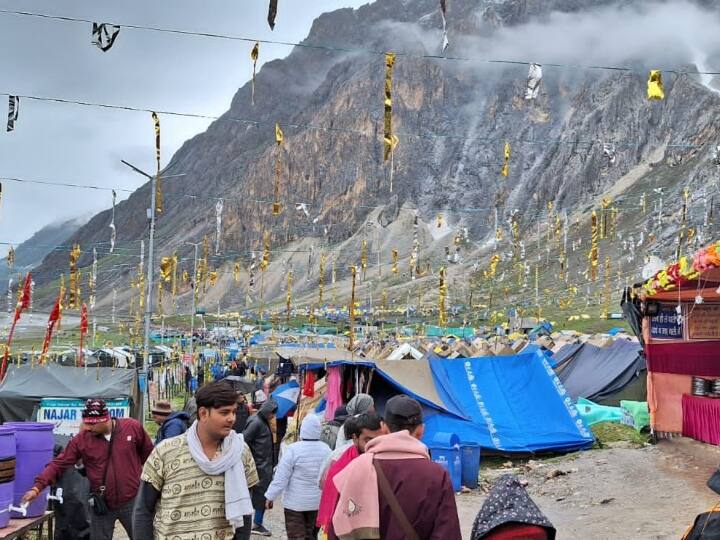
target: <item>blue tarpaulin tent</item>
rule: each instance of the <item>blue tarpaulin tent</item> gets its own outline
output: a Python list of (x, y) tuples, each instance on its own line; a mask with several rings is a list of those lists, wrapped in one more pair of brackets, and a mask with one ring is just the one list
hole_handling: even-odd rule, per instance
[(583, 421), (543, 353), (538, 352), (506, 356), (458, 359), (450, 360), (432, 357), (429, 361), (438, 394), (450, 412), (463, 416), (469, 420), (460, 420), (441, 413), (429, 417), (426, 421), (426, 432), (451, 431), (457, 434), (463, 442), (476, 442), (486, 448), (509, 452), (568, 451), (589, 447), (593, 442), (593, 435)]
[(327, 363), (318, 363), (312, 357), (293, 358), (301, 369), (317, 369), (330, 366), (357, 366), (374, 368), (374, 375), (369, 393), (375, 398), (376, 407), (382, 414), (386, 400), (401, 392), (418, 399), (423, 406), (426, 426), (424, 440), (428, 444), (438, 432), (452, 432), (457, 434), (462, 442), (475, 443), (487, 449), (509, 453), (523, 453), (545, 451), (570, 451), (589, 447), (593, 441), (592, 434), (583, 421), (543, 353), (539, 351), (512, 356), (447, 359), (438, 357), (418, 360), (374, 361), (364, 358), (357, 361), (346, 359), (337, 351), (336, 356), (327, 358)]

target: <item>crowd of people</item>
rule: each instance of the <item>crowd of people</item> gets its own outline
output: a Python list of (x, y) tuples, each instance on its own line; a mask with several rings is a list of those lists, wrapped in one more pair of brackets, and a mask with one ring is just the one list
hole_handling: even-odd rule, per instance
[(137, 419), (111, 417), (103, 399), (89, 399), (85, 405), (82, 430), (37, 478), (34, 487), (24, 495), (24, 502), (31, 502), (43, 489), (57, 481), (65, 470), (82, 464), (90, 484), (91, 540), (111, 540), (118, 520), (132, 540), (197, 539), (249, 539), (251, 535), (273, 536), (265, 524), (265, 514), (282, 498), (286, 536), (289, 540), (330, 539), (460, 539), (460, 528), (451, 481), (445, 468), (431, 461), (426, 446), (420, 442), (424, 431), (422, 408), (416, 400), (402, 394), (387, 401), (382, 418), (376, 413), (372, 396), (359, 393), (327, 423), (313, 413), (299, 419), (299, 441), (284, 446), (278, 460), (277, 403), (270, 395), (252, 416), (246, 398), (225, 380), (203, 385), (194, 395), (194, 411), (174, 412), (169, 402), (157, 401), (150, 412), (159, 426), (155, 444)]

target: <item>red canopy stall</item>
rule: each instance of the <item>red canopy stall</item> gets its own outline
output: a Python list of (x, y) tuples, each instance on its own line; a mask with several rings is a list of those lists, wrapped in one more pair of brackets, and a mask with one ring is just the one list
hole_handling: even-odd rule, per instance
[(720, 243), (711, 245), (697, 252), (692, 260), (686, 257), (658, 272), (644, 283), (636, 285), (629, 294), (630, 300), (637, 306), (641, 332), (648, 366), (648, 402), (653, 432), (658, 436), (682, 435), (713, 444), (720, 444), (720, 260)]

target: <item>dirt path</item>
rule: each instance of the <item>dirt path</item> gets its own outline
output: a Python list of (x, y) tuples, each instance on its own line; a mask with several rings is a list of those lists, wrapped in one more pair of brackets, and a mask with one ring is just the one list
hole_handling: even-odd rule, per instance
[[(717, 501), (718, 497), (705, 487), (706, 480), (720, 463), (720, 449), (685, 439), (677, 439), (641, 448), (615, 447), (608, 449), (590, 451), (541, 462), (532, 462), (510, 470), (486, 470), (481, 474), (485, 483), (506, 472), (513, 472), (527, 482), (530, 494), (558, 530), (558, 539), (618, 539), (631, 538), (637, 540), (678, 539), (697, 514), (704, 511)], [(473, 521), (484, 500), (484, 495), (466, 494), (458, 496), (458, 504), (464, 539), (469, 539)]]
[[(515, 464), (510, 468), (493, 469), (482, 468), (482, 487), (487, 489), (499, 475), (512, 471), (527, 483), (530, 494), (558, 530), (558, 540), (650, 540), (679, 539), (697, 515), (719, 500), (704, 484), (720, 463), (720, 448), (702, 444), (688, 439), (675, 439), (640, 448), (630, 447), (622, 443), (608, 449), (594, 450), (542, 461)], [(469, 539), (474, 519), (485, 498), (481, 491), (456, 496), (464, 540)], [(266, 524), (274, 533), (273, 538), (285, 539), (281, 505), (266, 514)], [(119, 540), (128, 539), (119, 526), (114, 537)]]

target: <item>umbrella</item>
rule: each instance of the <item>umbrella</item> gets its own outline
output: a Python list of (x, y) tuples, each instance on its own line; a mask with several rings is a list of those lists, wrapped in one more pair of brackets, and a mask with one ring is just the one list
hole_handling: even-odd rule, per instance
[(278, 404), (277, 418), (285, 418), (290, 412), (295, 410), (297, 406), (297, 402), (300, 394), (300, 387), (297, 381), (293, 380), (285, 384), (278, 386), (271, 394)]

